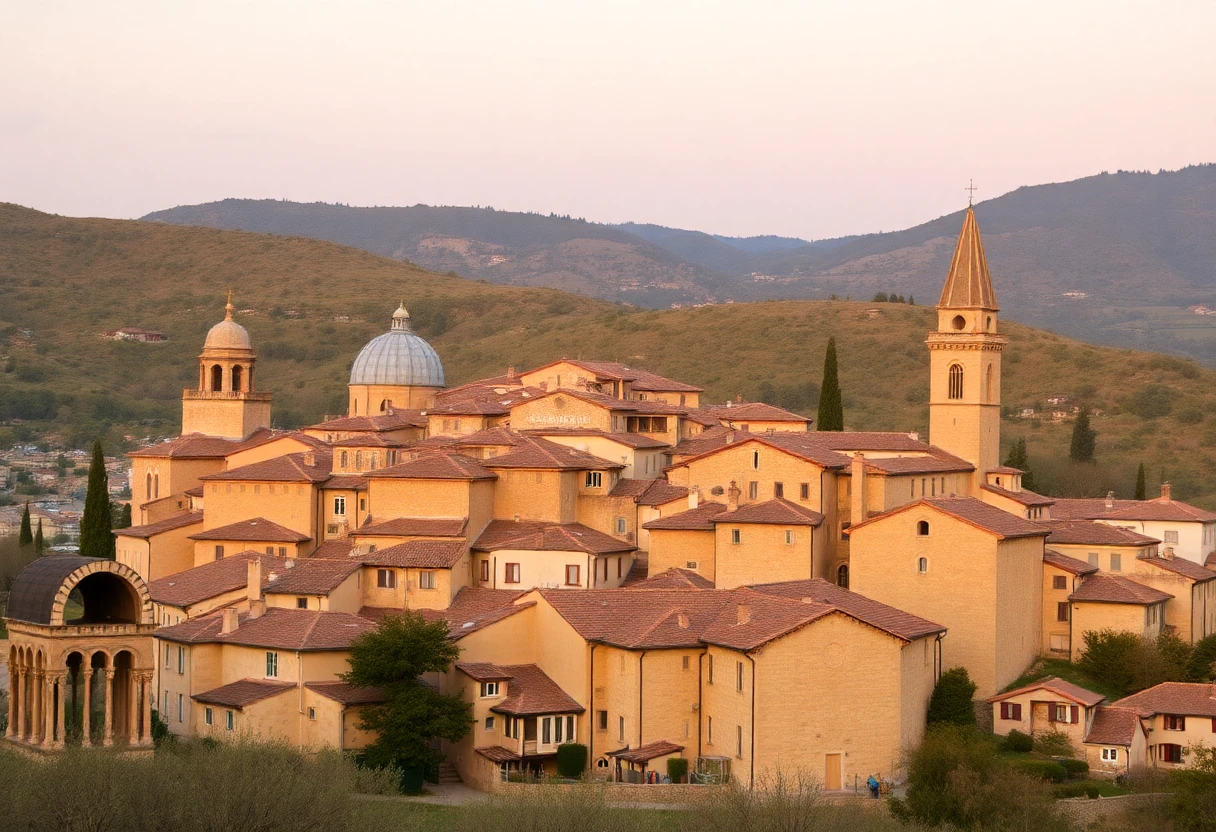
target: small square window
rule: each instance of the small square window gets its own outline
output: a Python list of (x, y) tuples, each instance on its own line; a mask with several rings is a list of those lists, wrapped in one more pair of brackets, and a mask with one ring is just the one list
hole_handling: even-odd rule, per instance
[(516, 563), (506, 563), (504, 566), (504, 583), (520, 583), (520, 564)]
[(389, 569), (377, 569), (377, 586), (380, 588), (395, 588), (396, 582), (396, 574), (395, 570)]
[(317, 717), (315, 707), (310, 707), (308, 710), (308, 719), (315, 721)]
[(580, 567), (577, 565), (567, 565), (565, 568), (565, 583), (569, 586), (576, 586), (580, 585)]
[(308, 609), (308, 601), (307, 597), (299, 597), (296, 599), (297, 609)]
[(211, 707), (206, 707), (204, 714), (204, 720), (205, 724), (209, 726), (213, 724), (213, 711)]
[(490, 579), (490, 563), (487, 559), (480, 562), (480, 580), (487, 583)]
[(800, 499), (804, 501), (809, 499), (809, 489), (810, 491), (809, 483), (800, 483)]
[(234, 712), (229, 709), (226, 713), (226, 730), (231, 731), (234, 729)]
[(585, 486), (588, 488), (600, 488), (602, 485), (602, 472), (596, 471), (586, 471)]
[(484, 728), (487, 732), (491, 732), (495, 731), (496, 725), (496, 718), (493, 716), (487, 716), (484, 720)]
[(480, 683), (480, 694), (481, 698), (488, 698), (497, 697), (499, 694), (499, 681), (488, 681)]
[(597, 713), (597, 730), (604, 731), (608, 730), (608, 712), (605, 710), (599, 710)]
[(1053, 589), (1058, 590), (1067, 590), (1067, 576), (1053, 576)]
[(741, 544), (741, 529), (731, 529), (731, 544)]
[(1110, 571), (1115, 572), (1121, 571), (1121, 553), (1111, 553), (1110, 558)]
[(431, 571), (421, 571), (419, 574), (419, 588), (421, 589), (432, 590), (436, 588), (435, 572)]

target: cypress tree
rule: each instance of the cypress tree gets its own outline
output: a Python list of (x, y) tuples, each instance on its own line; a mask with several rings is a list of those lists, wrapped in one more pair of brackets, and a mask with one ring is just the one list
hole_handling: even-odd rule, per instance
[(32, 534), (30, 510), (28, 501), (27, 501), (22, 515), (19, 533), (19, 546), (24, 547), (32, 544), (34, 539)]
[(43, 522), (40, 516), (38, 523), (34, 543), (35, 552), (38, 556), (42, 556), (45, 550), (45, 545), (43, 531)]
[(92, 459), (90, 464), (84, 512), (81, 523), (80, 552), (81, 556), (115, 559), (115, 541), (112, 531), (112, 518), (108, 490), (108, 478), (104, 462), (101, 442), (99, 438), (94, 443)]
[(1082, 409), (1074, 424), (1070, 446), (1070, 459), (1076, 462), (1093, 462), (1096, 440), (1096, 432), (1090, 427), (1089, 409)]
[(1141, 501), (1146, 500), (1146, 475), (1144, 463), (1140, 462), (1138, 469), (1135, 490), (1135, 499)]
[(818, 412), (817, 427), (818, 431), (844, 431), (843, 410), (838, 375), (836, 344), (833, 335), (829, 340), (826, 351)]
[(115, 529), (125, 529), (132, 527), (132, 510), (131, 503), (128, 502), (123, 504), (115, 524)]
[(1036, 491), (1033, 474), (1030, 468), (1027, 446), (1025, 437), (1021, 437), (1014, 442), (1003, 464), (1006, 466), (1016, 468), (1022, 471), (1022, 488), (1032, 491)]

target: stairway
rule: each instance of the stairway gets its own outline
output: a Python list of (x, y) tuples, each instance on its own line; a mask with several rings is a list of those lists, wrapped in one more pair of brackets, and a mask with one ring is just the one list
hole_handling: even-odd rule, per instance
[(438, 785), (451, 785), (464, 784), (455, 767), (446, 760), (440, 763), (438, 775)]

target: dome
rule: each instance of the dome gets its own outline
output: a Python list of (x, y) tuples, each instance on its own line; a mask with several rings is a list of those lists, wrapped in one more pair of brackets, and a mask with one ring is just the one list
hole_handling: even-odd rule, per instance
[(6, 616), (11, 620), (50, 626), (63, 626), (69, 595), (78, 589), (85, 611), (79, 620), (89, 623), (153, 623), (152, 604), (145, 584), (133, 570), (122, 564), (105, 559), (76, 556), (48, 556), (36, 559), (21, 572), (13, 582)]
[(251, 340), (248, 332), (244, 327), (232, 320), (233, 307), (230, 294), (227, 306), (225, 319), (212, 327), (209, 331), (204, 343), (204, 350), (213, 349), (228, 349), (251, 350)]
[(401, 305), (392, 316), (392, 330), (375, 338), (363, 347), (353, 363), (349, 383), (353, 385), (376, 385), (438, 387), (445, 387), (444, 370), (439, 356), (427, 341), (411, 331), (409, 312)]

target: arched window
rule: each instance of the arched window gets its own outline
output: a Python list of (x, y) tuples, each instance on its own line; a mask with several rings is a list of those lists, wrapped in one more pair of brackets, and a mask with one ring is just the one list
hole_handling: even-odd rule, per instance
[(355, 458), (355, 464), (356, 470), (363, 470), (363, 451), (356, 451)]
[(159, 474), (156, 472), (153, 476), (153, 499), (157, 499), (159, 496)]
[(948, 376), (948, 398), (954, 400), (963, 398), (963, 368), (958, 364), (953, 364), (949, 367)]
[(146, 476), (146, 500), (150, 502), (153, 498), (153, 480), (152, 473), (148, 472)]
[(223, 368), (217, 364), (211, 368), (211, 392), (220, 392), (223, 388)]
[(847, 589), (849, 585), (849, 568), (848, 564), (841, 564), (837, 570), (837, 582), (838, 586)]
[(918, 572), (922, 574), (927, 573), (928, 567), (928, 561), (926, 557), (920, 557), (918, 560)]
[(243, 391), (243, 368), (239, 365), (233, 365), (231, 372), (231, 389), (235, 392)]
[(348, 452), (342, 451), (340, 455), (340, 468), (345, 470), (348, 464)]
[(917, 536), (929, 536), (929, 525), (928, 521), (922, 520), (917, 522)]
[(966, 327), (966, 320), (964, 316), (960, 315), (956, 315), (952, 320), (952, 325), (953, 329), (960, 331)]
[(391, 400), (386, 399), (381, 401), (380, 408), (380, 412), (384, 413), (391, 409), (393, 404)]
[(995, 398), (994, 382), (995, 378), (994, 373), (994, 364), (987, 364), (986, 372), (985, 395), (986, 401), (991, 402), (995, 402)]

